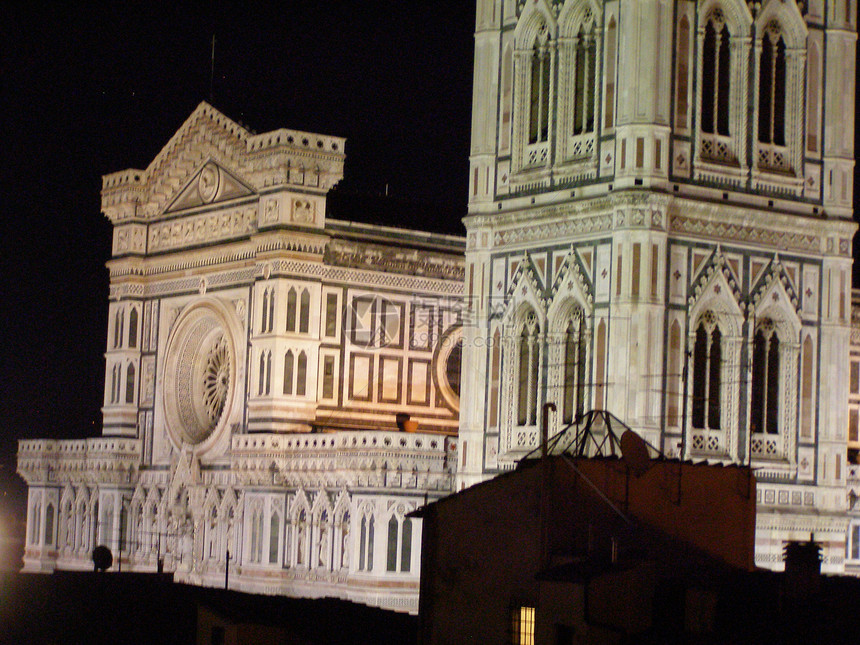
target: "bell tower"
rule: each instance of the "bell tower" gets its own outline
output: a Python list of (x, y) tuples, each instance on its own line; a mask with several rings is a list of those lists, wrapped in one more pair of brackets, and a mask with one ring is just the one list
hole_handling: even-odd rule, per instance
[(782, 541), (826, 535), (824, 570), (841, 571), (846, 526), (845, 487), (851, 265), (856, 14), (855, 2), (609, 0), (478, 0), (477, 9), (466, 277), (467, 306), (472, 324), (464, 329), (460, 488), (510, 468), (538, 445), (542, 405), (553, 402), (558, 412), (549, 418), (550, 436), (572, 426), (583, 410), (602, 409), (614, 413), (669, 457), (753, 465), (758, 477), (757, 564), (779, 567)]

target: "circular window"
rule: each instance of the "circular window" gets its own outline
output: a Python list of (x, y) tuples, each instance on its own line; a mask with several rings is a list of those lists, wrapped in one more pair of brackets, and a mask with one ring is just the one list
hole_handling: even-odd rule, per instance
[(194, 445), (200, 444), (210, 437), (226, 418), (232, 394), (235, 389), (235, 352), (228, 327), (227, 312), (209, 302), (194, 305), (181, 314), (171, 333), (166, 352), (164, 399), (168, 429), (176, 442)]
[(449, 328), (441, 337), (434, 356), (434, 375), (439, 391), (447, 404), (454, 412), (459, 411), (460, 395), (461, 362), (463, 345), (462, 326)]

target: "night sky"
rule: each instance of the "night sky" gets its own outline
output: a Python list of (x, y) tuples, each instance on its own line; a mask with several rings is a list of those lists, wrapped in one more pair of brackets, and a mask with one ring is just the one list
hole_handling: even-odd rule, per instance
[[(341, 189), (375, 195), (387, 192), (424, 215), (402, 225), (463, 234), (461, 219), (466, 213), (474, 18), (473, 0), (351, 0), (322, 2), (283, 2), (264, 10), (218, 3), (118, 3), (102, 8), (93, 3), (11, 6), (0, 20), (0, 143), (3, 152), (0, 167), (0, 303), (0, 494), (19, 495), (24, 485), (14, 474), (17, 438), (81, 438), (100, 434), (107, 318), (108, 273), (103, 264), (110, 258), (111, 225), (100, 212), (101, 175), (129, 168), (145, 168), (201, 101), (210, 100), (211, 38), (216, 37), (212, 104), (230, 118), (259, 133), (283, 127), (347, 137), (347, 161)], [(362, 221), (374, 222), (374, 213), (368, 212)]]
[[(17, 439), (42, 437), (79, 438), (99, 435), (103, 394), (108, 278), (104, 263), (110, 257), (111, 225), (100, 212), (101, 175), (129, 168), (145, 168), (201, 101), (210, 99), (211, 40), (216, 39), (212, 104), (256, 133), (283, 127), (347, 137), (346, 176), (339, 189), (372, 195), (388, 192), (421, 215), (401, 225), (462, 234), (461, 218), (466, 213), (474, 18), (474, 0), (331, 0), (327, 2), (282, 2), (266, 9), (222, 3), (158, 3), (12, 4), (0, 21), (0, 304), (0, 512), (4, 492), (20, 494), (24, 485), (14, 474)], [(367, 212), (362, 221), (374, 222), (374, 212)]]

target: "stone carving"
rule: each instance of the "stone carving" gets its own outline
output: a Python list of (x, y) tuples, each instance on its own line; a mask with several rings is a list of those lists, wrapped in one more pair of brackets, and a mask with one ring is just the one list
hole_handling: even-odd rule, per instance
[(307, 224), (313, 223), (315, 219), (315, 212), (314, 203), (308, 200), (295, 199), (293, 203), (293, 218), (294, 223)]

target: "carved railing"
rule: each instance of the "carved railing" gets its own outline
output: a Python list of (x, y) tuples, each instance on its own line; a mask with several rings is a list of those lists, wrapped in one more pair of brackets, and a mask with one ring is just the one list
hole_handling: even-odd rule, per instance
[(761, 143), (757, 143), (757, 164), (759, 169), (786, 173), (791, 171), (791, 166), (789, 158), (789, 153), (787, 147)]
[(780, 436), (776, 434), (754, 433), (751, 439), (751, 454), (753, 458), (774, 460), (783, 458)]
[(702, 160), (707, 161), (725, 164), (734, 164), (738, 161), (733, 148), (733, 142), (731, 137), (724, 136), (713, 134), (701, 133), (701, 146), (700, 153)]
[(691, 449), (694, 454), (701, 455), (726, 455), (726, 450), (724, 444), (724, 434), (721, 430), (698, 429), (693, 429), (691, 433)]

